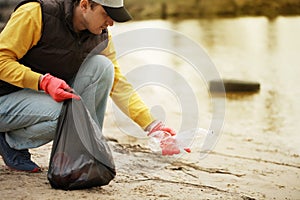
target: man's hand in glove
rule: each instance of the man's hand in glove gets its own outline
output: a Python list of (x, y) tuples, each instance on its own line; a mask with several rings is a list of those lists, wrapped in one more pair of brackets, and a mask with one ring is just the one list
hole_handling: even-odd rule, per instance
[(55, 101), (60, 102), (69, 99), (73, 98), (78, 100), (81, 98), (80, 97), (72, 93), (73, 91), (71, 87), (63, 80), (55, 77), (49, 74), (45, 74), (45, 75), (41, 77), (39, 84), (40, 89), (44, 90), (44, 91), (52, 97)]
[[(177, 142), (175, 137), (176, 133), (173, 129), (166, 127), (165, 126), (162, 122), (158, 121), (155, 121), (151, 123), (145, 130), (148, 131), (148, 136), (153, 137), (154, 137), (160, 141), (160, 146), (162, 150), (162, 155), (170, 155), (179, 154), (180, 152), (180, 150)], [(185, 151), (189, 153), (191, 152), (189, 148), (184, 148)]]

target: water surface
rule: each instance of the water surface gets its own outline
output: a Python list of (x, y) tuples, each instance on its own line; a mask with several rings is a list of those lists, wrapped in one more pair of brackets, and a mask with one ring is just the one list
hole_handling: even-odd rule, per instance
[[(300, 59), (299, 55), (300, 49), (300, 17), (280, 17), (270, 21), (263, 17), (246, 17), (242, 18), (210, 19), (197, 19), (174, 21), (152, 20), (148, 21), (132, 22), (125, 24), (119, 24), (111, 28), (116, 35), (129, 30), (141, 28), (162, 28), (177, 31), (194, 41), (203, 47), (215, 65), (221, 76), (226, 79), (232, 79), (254, 81), (261, 83), (261, 90), (254, 94), (231, 94), (226, 96), (226, 114), (223, 131), (224, 133), (237, 134), (243, 133), (252, 137), (259, 136), (265, 138), (265, 145), (272, 145), (272, 141), (276, 140), (284, 148), (291, 152), (300, 153), (299, 141), (300, 117)], [(201, 127), (208, 127), (212, 113), (211, 106), (211, 96), (207, 89), (207, 83), (196, 74), (192, 66), (178, 57), (167, 52), (156, 50), (140, 50), (120, 59), (122, 70), (126, 74), (138, 66), (149, 64), (157, 64), (167, 66), (175, 70), (183, 76), (192, 87), (199, 103), (199, 119)], [(181, 121), (182, 110), (176, 99), (172, 104), (172, 92), (163, 89), (161, 95), (165, 97), (170, 96), (170, 98), (159, 100), (146, 92), (146, 102), (154, 108), (156, 104), (162, 104), (163, 110), (157, 108), (157, 113), (163, 116), (173, 127), (178, 128)], [(189, 50), (189, 46), (177, 38), (161, 39), (157, 38), (160, 42), (171, 43), (177, 48)], [(168, 74), (157, 74), (157, 76), (168, 77)], [(194, 56), (198, 56), (196, 52), (188, 52)], [(152, 92), (158, 86), (153, 84)], [(143, 89), (139, 90), (143, 95)]]

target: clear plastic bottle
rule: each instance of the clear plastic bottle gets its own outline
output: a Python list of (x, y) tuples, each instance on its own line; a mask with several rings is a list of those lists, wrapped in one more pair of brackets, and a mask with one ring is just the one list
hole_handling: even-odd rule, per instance
[(160, 144), (163, 138), (167, 136), (164, 135), (169, 135), (166, 137), (173, 137), (167, 132), (161, 131), (157, 131), (153, 133), (152, 133), (150, 137), (149, 136), (148, 144), (149, 148), (154, 152), (160, 152), (161, 150)]
[[(185, 153), (189, 153), (193, 152), (192, 146), (198, 146), (202, 145), (207, 137), (207, 136), (211, 136), (213, 135), (213, 131), (212, 130), (208, 130), (201, 128), (195, 128), (197, 129), (192, 129), (177, 133), (175, 136), (172, 136), (168, 133), (163, 131), (159, 131), (152, 133), (152, 134), (148, 141), (148, 145), (150, 149), (154, 152), (162, 152), (161, 145), (161, 140), (168, 141), (169, 138), (173, 138), (170, 141), (174, 142), (174, 138), (175, 140), (176, 146), (180, 149), (180, 154)], [(196, 145), (192, 144), (196, 143)]]

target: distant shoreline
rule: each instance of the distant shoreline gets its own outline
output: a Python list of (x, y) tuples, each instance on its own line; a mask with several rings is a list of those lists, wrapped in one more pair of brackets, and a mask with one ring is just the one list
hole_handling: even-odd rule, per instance
[(265, 16), (269, 18), (274, 18), (278, 16), (287, 16), (300, 15), (300, 0), (266, 0), (262, 1), (258, 0), (191, 0), (184, 1), (180, 0), (172, 0), (172, 4), (167, 0), (146, 0), (142, 3), (138, 0), (126, 0), (126, 6), (130, 12), (133, 16), (135, 20), (152, 19), (182, 18), (201, 18), (224, 17), (256, 16)]
[[(271, 19), (275, 18), (278, 16), (291, 16), (300, 15), (300, 1), (298, 0), (256, 0), (188, 0), (184, 1), (180, 0), (144, 0), (141, 4), (141, 0), (125, 0), (125, 5), (135, 20), (158, 19), (167, 19), (202, 18), (234, 17), (253, 16), (265, 16)], [(20, 0), (0, 0), (0, 22), (6, 23), (10, 16), (10, 15), (14, 8)]]

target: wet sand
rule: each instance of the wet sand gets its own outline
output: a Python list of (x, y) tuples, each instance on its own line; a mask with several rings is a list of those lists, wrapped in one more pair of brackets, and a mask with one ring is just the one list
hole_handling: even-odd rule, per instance
[[(74, 199), (191, 199), (300, 199), (300, 160), (299, 155), (289, 153), (282, 145), (280, 140), (275, 140), (266, 141), (264, 137), (246, 135), (242, 133), (236, 134), (224, 132), (216, 147), (206, 158), (192, 162), (187, 158), (168, 160), (161, 156), (154, 154), (145, 147), (138, 145), (139, 140), (120, 134), (116, 127), (111, 126), (104, 129), (110, 133), (109, 141), (117, 167), (117, 176), (109, 185), (85, 190), (67, 191), (52, 189), (47, 179), (48, 164), (51, 148), (51, 143), (37, 149), (32, 150), (33, 159), (42, 166), (44, 172), (35, 174), (12, 171), (5, 167), (2, 160), (0, 160), (0, 189), (1, 199), (59, 199), (63, 200)], [(132, 144), (126, 144), (129, 139)]]

